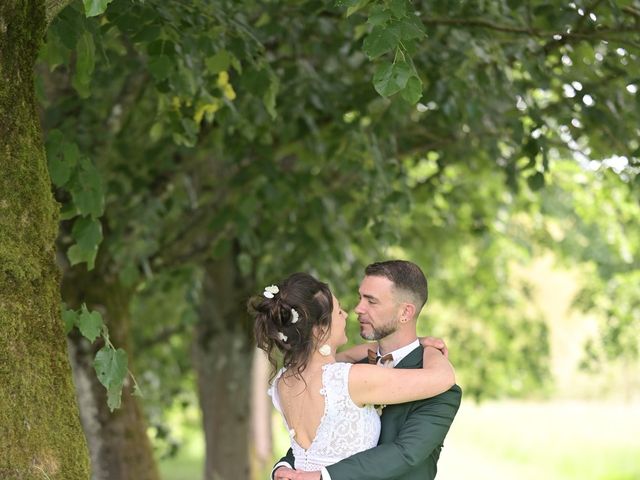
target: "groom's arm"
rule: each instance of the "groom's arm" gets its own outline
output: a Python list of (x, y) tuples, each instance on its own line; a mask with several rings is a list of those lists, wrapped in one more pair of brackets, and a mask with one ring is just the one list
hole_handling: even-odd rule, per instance
[(326, 468), (332, 480), (359, 480), (363, 478), (370, 480), (387, 480), (403, 475), (425, 460), (441, 446), (459, 408), (461, 399), (461, 389), (455, 384), (450, 390), (430, 399), (420, 401), (413, 407), (395, 440), (364, 451), (347, 458)]
[(286, 455), (279, 460), (274, 466), (272, 470), (271, 477), (273, 479), (275, 478), (274, 475), (277, 469), (282, 466), (287, 467), (293, 469), (294, 467), (294, 456), (291, 448), (289, 448)]

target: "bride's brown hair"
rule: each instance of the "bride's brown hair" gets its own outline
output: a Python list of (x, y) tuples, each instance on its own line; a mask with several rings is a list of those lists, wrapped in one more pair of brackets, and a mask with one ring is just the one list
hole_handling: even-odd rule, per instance
[[(257, 347), (265, 351), (273, 368), (272, 379), (278, 367), (274, 349), (279, 350), (283, 356), (283, 366), (299, 375), (305, 368), (316, 346), (313, 328), (317, 327), (327, 335), (330, 329), (333, 306), (332, 294), (327, 284), (319, 281), (307, 273), (294, 273), (277, 285), (279, 292), (269, 299), (262, 294), (253, 297), (248, 301), (249, 312), (255, 319), (254, 331)], [(299, 314), (296, 322), (292, 309)]]

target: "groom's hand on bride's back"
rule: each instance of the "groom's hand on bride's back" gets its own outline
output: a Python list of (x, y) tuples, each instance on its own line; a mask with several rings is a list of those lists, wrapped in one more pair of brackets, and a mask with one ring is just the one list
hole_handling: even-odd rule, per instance
[(297, 472), (298, 471), (285, 467), (279, 467), (274, 471), (273, 478), (275, 480), (294, 480), (295, 476), (294, 476)]
[(423, 348), (428, 347), (433, 347), (441, 351), (445, 358), (448, 358), (448, 350), (444, 341), (440, 338), (429, 336), (424, 337), (419, 337), (420, 344)]

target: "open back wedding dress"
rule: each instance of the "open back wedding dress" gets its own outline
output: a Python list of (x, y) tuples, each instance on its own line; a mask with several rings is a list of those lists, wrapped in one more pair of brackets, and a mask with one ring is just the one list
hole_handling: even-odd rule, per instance
[(348, 384), (349, 371), (353, 364), (345, 363), (333, 363), (322, 366), (322, 387), (319, 393), (324, 396), (325, 404), (324, 411), (314, 439), (307, 449), (303, 449), (296, 441), (283, 413), (277, 389), (278, 381), (286, 369), (281, 369), (276, 376), (269, 391), (275, 408), (280, 412), (290, 437), (291, 445), (295, 459), (295, 468), (304, 471), (314, 471), (337, 462), (356, 453), (376, 446), (380, 433), (380, 419), (375, 409), (371, 404), (361, 408), (355, 404), (349, 395)]

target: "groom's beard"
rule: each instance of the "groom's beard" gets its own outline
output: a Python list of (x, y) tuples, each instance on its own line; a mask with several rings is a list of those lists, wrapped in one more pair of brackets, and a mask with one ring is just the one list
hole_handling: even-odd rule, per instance
[(366, 333), (361, 329), (361, 337), (366, 340), (379, 340), (388, 336), (396, 332), (398, 325), (398, 320), (392, 320), (384, 325), (378, 327), (374, 327), (369, 323), (371, 330), (370, 332)]

